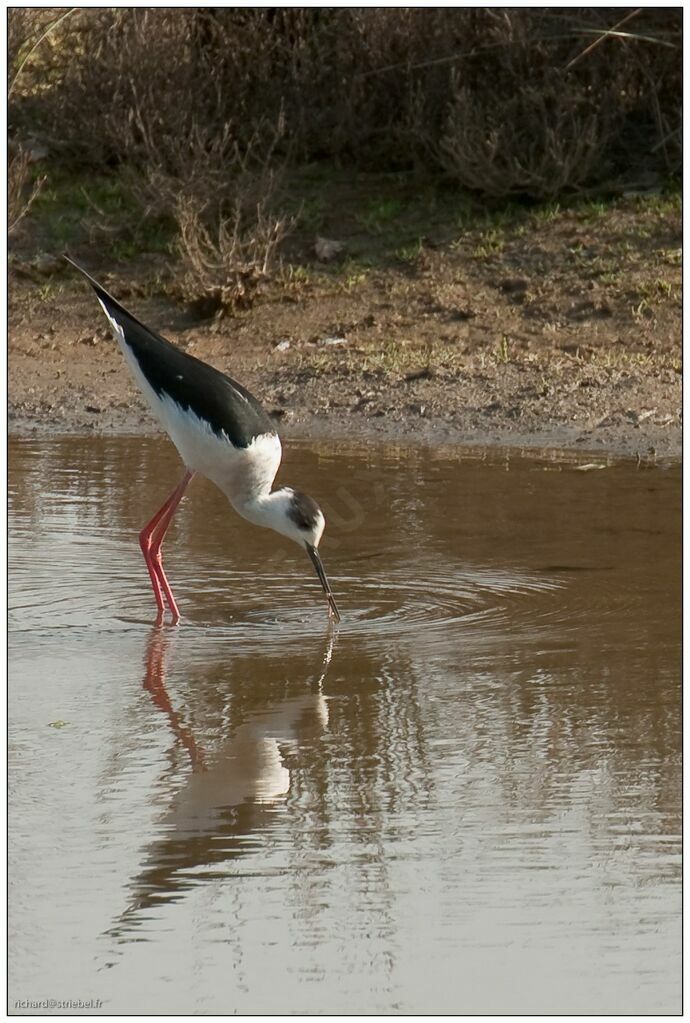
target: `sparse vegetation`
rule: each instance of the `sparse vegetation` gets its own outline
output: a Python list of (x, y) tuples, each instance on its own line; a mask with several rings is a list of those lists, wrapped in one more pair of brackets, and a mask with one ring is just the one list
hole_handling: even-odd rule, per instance
[(7, 201), (8, 205), (8, 232), (10, 236), (14, 234), (34, 203), (39, 194), (45, 178), (33, 178), (31, 172), (31, 162), (30, 155), (22, 148), (18, 146), (8, 157)]
[[(12, 8), (9, 13), (10, 132), (15, 154), (10, 163), (11, 226), (16, 227), (32, 208), (37, 219), (48, 218), (50, 244), (108, 242), (110, 250), (125, 259), (151, 249), (175, 253), (181, 263), (176, 292), (188, 301), (223, 312), (250, 303), (260, 283), (274, 274), (298, 211), (305, 231), (321, 231), (328, 220), (328, 181), (341, 167), (380, 175), (357, 217), (372, 239), (390, 237), (390, 256), (409, 264), (424, 227), (410, 230), (409, 197), (380, 187), (400, 174), (415, 182), (413, 203), (434, 217), (440, 190), (454, 188), (454, 220), (460, 230), (474, 230), (485, 217), (478, 259), (501, 253), (501, 231), (518, 218), (527, 230), (527, 200), (548, 199), (532, 216), (547, 222), (584, 189), (583, 220), (601, 216), (611, 192), (655, 186), (677, 171), (680, 161), (681, 11), (674, 9), (639, 9), (626, 21), (626, 33), (603, 35), (622, 18), (618, 8), (312, 8)], [(66, 211), (61, 225), (51, 213), (51, 199), (36, 202), (42, 176), (49, 174), (46, 192), (62, 195)], [(39, 175), (29, 166), (24, 145), (35, 139), (51, 156)], [(83, 182), (89, 209), (63, 183), (74, 178)], [(277, 187), (287, 169), (287, 180), (300, 179), (302, 195)], [(300, 168), (312, 167), (310, 183)]]

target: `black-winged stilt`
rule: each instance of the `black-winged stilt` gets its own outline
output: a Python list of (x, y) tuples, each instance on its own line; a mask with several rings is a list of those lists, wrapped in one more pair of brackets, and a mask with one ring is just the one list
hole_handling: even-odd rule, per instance
[(196, 472), (216, 483), (242, 517), (294, 540), (305, 549), (314, 564), (328, 601), (329, 616), (338, 622), (341, 618), (317, 548), (326, 525), (323, 513), (313, 498), (285, 486), (271, 490), (282, 457), (281, 443), (272, 420), (251, 393), (228, 376), (179, 349), (141, 323), (67, 255), (67, 261), (82, 273), (94, 290), (128, 364), (150, 406), (175, 445), (185, 465), (185, 475), (161, 508), (140, 533), (140, 543), (151, 580), (160, 618), (165, 612), (164, 596), (175, 623), (181, 618), (162, 564), (161, 546), (175, 511)]

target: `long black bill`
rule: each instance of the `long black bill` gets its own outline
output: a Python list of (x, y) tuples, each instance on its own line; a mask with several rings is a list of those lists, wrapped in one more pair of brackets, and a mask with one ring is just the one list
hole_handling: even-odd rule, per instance
[(337, 623), (341, 618), (319, 554), (317, 548), (307, 543), (306, 548), (313, 563), (326, 595), (329, 607), (329, 613)]

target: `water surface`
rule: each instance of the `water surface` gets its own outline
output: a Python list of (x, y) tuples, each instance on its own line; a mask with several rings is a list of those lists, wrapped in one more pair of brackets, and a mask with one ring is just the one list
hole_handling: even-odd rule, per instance
[(181, 626), (156, 628), (153, 601), (136, 534), (178, 480), (177, 455), (163, 439), (75, 438), (14, 441), (10, 451), (10, 1009), (18, 999), (100, 999), (108, 1013), (677, 1013), (680, 1009), (680, 719), (679, 715), (680, 471), (617, 461), (583, 473), (577, 460), (396, 447), (289, 444), (281, 479), (315, 495), (329, 521), (321, 552), (344, 618), (337, 634), (327, 629), (324, 599), (311, 564), (294, 544), (241, 521), (211, 484), (195, 479), (166, 542), (166, 567), (183, 615)]

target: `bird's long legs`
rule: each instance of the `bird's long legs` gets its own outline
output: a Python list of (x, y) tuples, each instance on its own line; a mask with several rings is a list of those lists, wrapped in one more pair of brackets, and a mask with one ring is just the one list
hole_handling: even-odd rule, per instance
[(183, 478), (163, 505), (141, 532), (139, 538), (140, 544), (151, 580), (160, 618), (165, 612), (164, 595), (175, 623), (180, 619), (179, 611), (163, 568), (161, 549), (164, 537), (169, 527), (176, 509), (194, 475), (191, 471), (187, 470)]

